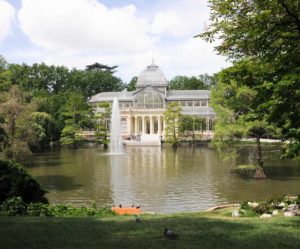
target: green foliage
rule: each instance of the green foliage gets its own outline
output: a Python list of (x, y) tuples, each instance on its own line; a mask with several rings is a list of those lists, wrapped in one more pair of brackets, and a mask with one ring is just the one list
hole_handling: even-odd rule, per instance
[(181, 76), (176, 76), (172, 79), (170, 80), (169, 85), (170, 89), (173, 90), (206, 90), (210, 88), (213, 81), (212, 80), (213, 77), (206, 74), (204, 75), (200, 75), (199, 77), (191, 76), (193, 77)]
[(253, 177), (254, 174), (256, 169), (256, 166), (251, 164), (246, 164), (248, 165), (239, 165), (236, 170), (237, 173), (242, 176), (249, 177)]
[(25, 203), (36, 202), (48, 202), (44, 196), (45, 192), (41, 187), (39, 183), (29, 175), (21, 165), (11, 161), (0, 160), (0, 203), (4, 202), (7, 199), (13, 197), (21, 197)]
[(111, 106), (109, 102), (104, 102), (99, 104), (99, 108), (103, 109), (102, 110), (102, 111), (96, 114), (97, 123), (96, 128), (96, 136), (97, 140), (103, 144), (106, 149), (108, 146), (107, 144), (109, 143), (108, 139), (109, 135), (109, 124), (111, 116)]
[(70, 146), (71, 145), (76, 147), (81, 141), (81, 137), (78, 135), (81, 128), (89, 128), (93, 127), (94, 115), (90, 107), (84, 99), (82, 95), (78, 93), (73, 92), (68, 95), (68, 99), (62, 109), (63, 110), (62, 114), (64, 118), (65, 122), (65, 126), (62, 131), (61, 136), (60, 142), (62, 145), (66, 145)]
[(26, 213), (26, 204), (22, 199), (21, 197), (11, 197), (13, 198), (6, 199), (0, 206), (0, 214), (8, 216), (25, 215)]
[(138, 77), (136, 76), (134, 76), (126, 87), (127, 91), (135, 91), (136, 89), (136, 85)]
[(42, 216), (65, 217), (86, 217), (90, 216), (97, 217), (111, 216), (116, 214), (112, 210), (107, 208), (87, 207), (75, 207), (68, 205), (51, 205), (43, 203), (31, 203), (27, 204), (23, 201), (21, 197), (13, 197), (8, 199), (0, 205), (0, 215), (9, 216), (16, 216), (20, 215), (25, 216)]
[(225, 55), (234, 61), (234, 69), (225, 70), (224, 71), (231, 76), (227, 77), (228, 81), (235, 80), (241, 86), (246, 86), (256, 93), (252, 103), (251, 107), (255, 107), (252, 112), (252, 117), (260, 120), (264, 120), (268, 123), (281, 129), (285, 139), (290, 140), (286, 153), (287, 157), (295, 157), (300, 154), (300, 148), (299, 144), (300, 138), (295, 131), (299, 129), (300, 119), (300, 113), (294, 111), (300, 109), (300, 91), (299, 93), (300, 71), (299, 57), (300, 51), (300, 20), (299, 1), (281, 0), (259, 1), (261, 0), (247, 1), (240, 0), (236, 1), (209, 0), (211, 11), (211, 23), (207, 30), (200, 36), (209, 42), (219, 38), (223, 42), (215, 48), (219, 53)]
[(166, 141), (170, 143), (172, 143), (173, 146), (177, 146), (179, 142), (179, 132), (180, 122), (182, 115), (182, 110), (181, 106), (177, 103), (173, 102), (173, 103), (168, 104), (167, 108), (164, 114), (165, 122), (166, 122), (165, 133)]
[(261, 91), (261, 85), (256, 85), (257, 81), (262, 79), (258, 78), (263, 74), (260, 68), (253, 64), (253, 60), (244, 60), (222, 71), (218, 75), (218, 81), (212, 92), (211, 102), (217, 114), (217, 122), (215, 126), (214, 145), (227, 156), (231, 154), (233, 158), (236, 154), (234, 151), (239, 140), (253, 138), (256, 143), (256, 148), (255, 159), (258, 165), (255, 175), (256, 178), (265, 178), (263, 171), (263, 160), (262, 149), (260, 139), (263, 138), (278, 137), (280, 133), (280, 129), (268, 122), (267, 111), (261, 104), (265, 101), (264, 91)]

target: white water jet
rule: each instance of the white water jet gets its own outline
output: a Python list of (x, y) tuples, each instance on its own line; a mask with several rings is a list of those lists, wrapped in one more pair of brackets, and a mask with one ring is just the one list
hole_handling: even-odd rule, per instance
[(122, 141), (121, 131), (120, 118), (119, 103), (116, 97), (113, 100), (112, 111), (111, 120), (110, 139), (110, 154), (123, 154)]

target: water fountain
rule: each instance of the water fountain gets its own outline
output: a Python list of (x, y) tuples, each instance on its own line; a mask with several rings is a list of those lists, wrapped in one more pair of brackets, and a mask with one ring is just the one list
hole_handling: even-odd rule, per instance
[(115, 98), (114, 97), (112, 108), (111, 122), (110, 139), (110, 154), (121, 154), (123, 153), (122, 142), (121, 132), (120, 121), (120, 117), (119, 104), (117, 99)]

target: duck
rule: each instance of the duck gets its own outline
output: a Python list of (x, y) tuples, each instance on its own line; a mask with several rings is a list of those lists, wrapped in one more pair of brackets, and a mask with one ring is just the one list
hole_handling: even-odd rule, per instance
[(173, 231), (167, 228), (165, 228), (163, 233), (165, 236), (166, 237), (169, 239), (176, 239), (180, 236), (174, 233), (173, 232)]

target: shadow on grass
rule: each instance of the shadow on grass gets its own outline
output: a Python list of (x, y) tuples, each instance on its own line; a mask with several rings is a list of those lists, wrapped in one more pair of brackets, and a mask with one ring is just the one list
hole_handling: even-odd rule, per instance
[[(293, 248), (300, 248), (300, 233), (299, 229), (300, 221), (299, 217), (290, 219), (282, 218), (272, 218), (272, 220), (250, 219), (234, 219), (225, 218), (217, 219), (204, 217), (194, 214), (187, 218), (180, 215), (175, 216), (151, 217), (142, 217), (142, 223), (135, 223), (132, 217), (114, 217), (101, 219), (93, 218), (54, 218), (0, 217), (0, 232), (3, 236), (0, 242), (0, 248), (63, 248), (61, 249), (70, 248), (132, 248), (130, 249), (153, 248), (157, 249), (164, 248), (225, 248), (246, 248), (266, 248)], [(174, 241), (164, 238), (163, 231), (166, 226), (179, 234), (180, 238)]]

